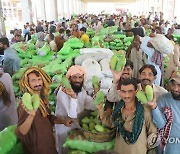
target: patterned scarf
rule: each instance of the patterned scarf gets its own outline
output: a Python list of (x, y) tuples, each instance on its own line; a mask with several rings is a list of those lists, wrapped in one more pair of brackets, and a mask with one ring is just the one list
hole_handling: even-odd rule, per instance
[[(28, 92), (32, 95), (33, 93), (34, 95), (35, 91), (31, 89), (29, 83), (28, 79), (28, 75), (32, 72), (35, 71), (39, 72), (40, 75), (43, 81), (43, 85), (44, 91), (43, 95), (47, 97), (49, 92), (50, 86), (52, 82), (51, 78), (40, 68), (38, 67), (31, 67), (27, 69), (23, 74), (20, 79), (20, 88), (23, 93)], [(41, 97), (40, 102), (41, 103), (39, 107), (39, 108), (43, 116), (44, 117), (45, 117), (50, 114), (48, 110), (49, 110), (49, 106), (48, 101), (41, 100), (43, 99)]]
[(134, 144), (137, 140), (141, 132), (143, 126), (144, 118), (144, 108), (142, 104), (138, 102), (137, 98), (135, 101), (136, 105), (136, 110), (135, 117), (133, 125), (132, 132), (125, 130), (124, 125), (125, 121), (123, 120), (121, 110), (124, 106), (125, 104), (123, 100), (120, 101), (116, 106), (113, 112), (112, 117), (113, 124), (117, 127), (117, 132), (119, 136), (121, 134), (123, 138), (127, 144)]
[(160, 146), (163, 151), (163, 153), (165, 153), (165, 149), (167, 144), (167, 140), (168, 141), (171, 130), (173, 118), (173, 114), (171, 108), (167, 107), (164, 107), (162, 110), (165, 117), (167, 121), (164, 127), (164, 128), (159, 129), (158, 132), (158, 137), (161, 142), (160, 141)]

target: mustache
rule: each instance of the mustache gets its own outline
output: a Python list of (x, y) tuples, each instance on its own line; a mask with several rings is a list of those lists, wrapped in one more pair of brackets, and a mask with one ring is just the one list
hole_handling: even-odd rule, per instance
[(150, 80), (148, 79), (144, 79), (141, 81), (145, 81), (146, 80), (150, 82)]
[(123, 73), (123, 75), (129, 75), (129, 73)]
[(35, 88), (43, 86), (41, 85), (37, 85), (35, 86), (33, 87)]

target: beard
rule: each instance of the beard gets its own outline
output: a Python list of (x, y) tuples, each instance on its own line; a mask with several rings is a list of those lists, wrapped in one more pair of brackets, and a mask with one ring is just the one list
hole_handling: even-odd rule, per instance
[(83, 85), (83, 83), (75, 83), (71, 82), (71, 86), (73, 90), (76, 94), (80, 92), (81, 92)]
[(177, 94), (173, 92), (171, 92), (172, 96), (175, 100), (180, 100), (180, 94)]

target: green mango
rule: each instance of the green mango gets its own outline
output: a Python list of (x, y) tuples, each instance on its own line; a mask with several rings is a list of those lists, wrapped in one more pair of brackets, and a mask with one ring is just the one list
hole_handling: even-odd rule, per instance
[(114, 55), (111, 57), (110, 64), (110, 68), (114, 70), (116, 69), (116, 64), (117, 66), (118, 59), (116, 55)]
[(40, 99), (38, 94), (33, 94), (31, 98), (32, 103), (33, 107), (33, 109), (38, 109), (38, 108), (40, 104)]
[(123, 66), (125, 66), (126, 62), (126, 59), (124, 54), (116, 54), (117, 58), (118, 56), (118, 61), (116, 65), (116, 69), (115, 67), (116, 71), (118, 71), (118, 72), (122, 70)]
[(138, 99), (142, 104), (146, 104), (148, 101), (146, 96), (144, 92), (140, 90), (136, 93), (136, 96)]
[(31, 95), (28, 93), (24, 93), (22, 97), (22, 102), (26, 108), (26, 109), (30, 111), (34, 109), (33, 108), (31, 100)]
[(63, 78), (62, 76), (61, 82), (63, 86), (67, 89), (70, 89), (71, 87), (71, 86), (68, 79), (66, 79), (68, 78), (64, 76)]
[(98, 111), (97, 110), (92, 112), (91, 111), (91, 115), (95, 117), (98, 115)]
[(89, 131), (89, 129), (88, 125), (84, 123), (83, 125), (82, 123), (82, 127), (85, 131)]
[(96, 125), (95, 126), (95, 130), (102, 133), (103, 132), (105, 132), (105, 129), (102, 125), (98, 124)]
[(100, 120), (96, 119), (92, 120), (97, 124), (100, 124), (101, 123)]
[(90, 133), (99, 133), (94, 129), (90, 131), (92, 132)]
[(98, 87), (99, 89), (99, 80), (97, 76), (93, 76), (92, 79), (92, 81), (93, 87), (97, 89)]
[(145, 93), (148, 101), (152, 101), (153, 99), (153, 90), (152, 86), (148, 85), (145, 87)]
[(80, 121), (84, 124), (88, 124), (92, 121), (88, 118), (84, 118)]
[(90, 122), (89, 127), (90, 130), (93, 130), (94, 129), (96, 124), (94, 122)]
[(94, 102), (95, 105), (98, 105), (104, 102), (105, 96), (104, 92), (100, 91), (99, 90), (96, 94), (96, 96)]

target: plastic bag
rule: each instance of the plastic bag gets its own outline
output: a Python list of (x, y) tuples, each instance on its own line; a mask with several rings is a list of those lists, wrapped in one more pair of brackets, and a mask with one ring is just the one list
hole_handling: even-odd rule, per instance
[(46, 56), (50, 51), (50, 47), (49, 44), (48, 46), (46, 42), (43, 47), (39, 49), (38, 48), (37, 54), (40, 56)]
[(160, 52), (165, 54), (169, 54), (173, 52), (174, 48), (173, 44), (171, 43), (169, 39), (167, 39), (164, 35), (160, 34), (156, 34), (156, 35), (155, 37), (151, 37), (149, 41), (153, 46), (154, 48)]
[(13, 148), (17, 141), (17, 138), (15, 134), (16, 125), (14, 125), (6, 127), (3, 131), (0, 132), (0, 154), (5, 154), (7, 153)]
[(67, 45), (74, 49), (81, 48), (84, 46), (84, 43), (77, 38), (69, 38), (71, 39), (67, 39), (69, 40), (63, 44), (66, 45)]
[(72, 51), (73, 53), (73, 50), (70, 46), (66, 44), (67, 45), (64, 44), (60, 51), (58, 53), (63, 55), (67, 55), (71, 53)]
[(72, 149), (79, 150), (87, 152), (92, 153), (102, 150), (112, 150), (114, 148), (115, 140), (114, 140), (107, 142), (100, 143), (96, 142), (91, 142), (85, 139), (83, 134), (81, 133), (77, 133), (77, 130), (75, 130), (71, 132), (69, 136), (66, 140), (65, 144), (62, 146), (65, 147)]

